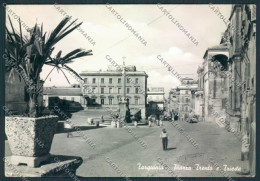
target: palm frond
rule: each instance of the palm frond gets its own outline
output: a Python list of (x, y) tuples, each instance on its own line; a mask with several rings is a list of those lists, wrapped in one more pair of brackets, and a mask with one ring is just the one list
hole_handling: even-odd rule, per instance
[[(71, 26), (79, 19), (75, 19), (74, 21), (63, 30), (60, 32), (63, 33)], [(72, 18), (70, 17), (69, 17), (70, 19)]]
[(81, 77), (77, 72), (76, 72), (68, 66), (66, 65), (62, 66), (67, 70), (74, 74), (75, 75), (82, 80), (84, 79), (82, 78)]
[(70, 57), (70, 56), (74, 56), (73, 55), (78, 53), (82, 51), (82, 50), (83, 49), (79, 48), (77, 49), (76, 49), (65, 55), (62, 59), (64, 60)]
[(50, 35), (50, 36), (46, 44), (47, 46), (51, 46), (52, 45), (54, 40), (62, 29), (66, 24), (69, 20), (69, 17), (65, 17), (67, 18), (64, 18), (52, 32)]
[(61, 71), (68, 82), (70, 85), (70, 83), (66, 75), (61, 68), (60, 71)]
[(20, 34), (20, 38), (21, 46), (23, 46), (23, 38), (21, 25), (20, 16), (19, 19), (19, 26)]
[[(12, 22), (9, 15), (8, 16), (9, 20), (14, 36), (16, 33), (13, 26)], [(15, 38), (18, 43), (18, 40), (16, 36), (15, 37)]]
[(69, 63), (70, 62), (74, 59), (80, 58), (85, 56), (89, 56), (93, 54), (91, 52), (93, 51), (92, 50), (85, 52), (81, 52), (69, 58), (68, 58), (62, 62)]
[(63, 38), (73, 31), (77, 28), (83, 23), (81, 21), (81, 23), (75, 26), (69, 30), (57, 37), (55, 39), (53, 42), (53, 44), (55, 44), (61, 40)]

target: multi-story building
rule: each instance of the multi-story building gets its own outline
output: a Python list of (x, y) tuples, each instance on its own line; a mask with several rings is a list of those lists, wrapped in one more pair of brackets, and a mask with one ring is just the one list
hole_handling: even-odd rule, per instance
[(204, 113), (205, 115), (204, 108), (205, 110), (204, 103), (204, 94), (203, 90), (204, 86), (204, 68), (202, 67), (198, 67), (197, 73), (198, 75), (198, 87), (197, 92), (196, 90), (194, 94), (195, 96), (194, 114), (197, 116), (198, 116), (199, 121), (205, 121), (204, 118)]
[[(227, 62), (229, 55), (229, 44), (225, 42), (219, 45), (208, 48), (205, 53), (203, 59), (204, 57), (203, 67), (198, 71), (200, 78), (199, 77), (200, 86), (203, 86), (204, 94), (203, 100), (204, 108), (204, 115), (205, 121), (219, 121), (216, 119), (220, 119), (220, 117), (225, 117), (225, 104), (228, 97), (228, 91), (227, 84), (228, 79), (227, 74), (228, 62)], [(218, 112), (221, 116), (216, 118), (214, 112)], [(219, 70), (217, 66), (221, 67)]]
[(176, 88), (171, 90), (169, 94), (169, 106), (171, 110), (171, 114), (174, 113), (179, 113), (180, 119), (184, 120), (188, 118), (191, 111), (194, 111), (195, 102), (193, 101), (196, 101), (192, 99), (196, 98), (193, 95), (196, 90), (198, 85), (196, 80), (195, 82), (192, 78), (187, 78), (187, 77), (182, 79), (182, 85), (181, 85)]
[(173, 115), (179, 112), (179, 103), (178, 98), (179, 92), (176, 91), (176, 88), (174, 88), (169, 91), (168, 106), (168, 110), (169, 114), (173, 117)]
[(256, 142), (255, 143), (256, 135), (256, 5), (252, 4), (246, 5), (233, 5), (232, 10), (230, 17), (231, 24), (228, 28), (225, 33), (226, 39), (230, 39), (230, 71), (236, 73), (235, 79), (233, 83), (229, 87), (231, 91), (229, 93), (230, 101), (229, 110), (226, 115), (231, 118), (230, 122), (234, 116), (231, 113), (235, 111), (240, 113), (239, 116), (240, 129), (242, 136), (242, 145), (241, 160), (250, 160), (250, 168), (251, 174), (255, 174), (255, 168), (256, 152), (255, 148)]
[(203, 68), (198, 70), (200, 85), (202, 85), (204, 97), (203, 101), (204, 105), (204, 117), (206, 121), (208, 120), (225, 119), (222, 122), (227, 130), (233, 132), (242, 141), (241, 156), (241, 160), (249, 160), (250, 174), (255, 175), (256, 152), (255, 148), (256, 128), (256, 5), (251, 4), (245, 5), (236, 4), (232, 6), (231, 14), (229, 19), (230, 23), (228, 27), (223, 35), (219, 45), (208, 49), (204, 56)]
[[(107, 71), (85, 71), (79, 74), (84, 80), (84, 84), (82, 87), (82, 93), (84, 98), (83, 103), (86, 107), (90, 107), (98, 104), (98, 105), (112, 108), (113, 109), (118, 109), (118, 105), (122, 97), (123, 90), (122, 77), (122, 67), (120, 68), (112, 66), (109, 66)], [(135, 66), (126, 66), (126, 85), (125, 89), (126, 93), (126, 97), (129, 103), (129, 109), (140, 109), (143, 118), (145, 118), (146, 113), (145, 112), (146, 105), (147, 101), (147, 81), (148, 75), (143, 71), (137, 71)]]

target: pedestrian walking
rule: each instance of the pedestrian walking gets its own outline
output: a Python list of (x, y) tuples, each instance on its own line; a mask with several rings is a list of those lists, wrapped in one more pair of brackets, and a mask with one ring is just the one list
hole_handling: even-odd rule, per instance
[(159, 123), (160, 127), (164, 126), (163, 125), (163, 123), (162, 118)]
[(151, 120), (149, 120), (148, 125), (149, 123), (149, 127), (151, 127)]
[(160, 137), (162, 140), (163, 149), (164, 151), (167, 150), (168, 142), (168, 135), (166, 131), (166, 129), (163, 129), (160, 135)]
[(160, 120), (156, 119), (156, 126), (159, 126), (159, 121)]
[(138, 124), (136, 120), (134, 121), (134, 125), (136, 128)]
[(67, 138), (71, 137), (69, 136), (73, 137), (73, 134), (71, 132), (74, 127), (73, 126), (73, 125), (66, 122), (64, 124), (64, 129), (67, 134)]
[(174, 119), (176, 122), (179, 118), (178, 112), (177, 114), (175, 114)]

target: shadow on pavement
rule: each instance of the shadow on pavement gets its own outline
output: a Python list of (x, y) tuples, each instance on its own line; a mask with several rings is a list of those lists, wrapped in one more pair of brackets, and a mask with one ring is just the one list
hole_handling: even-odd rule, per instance
[(65, 133), (69, 132), (73, 132), (82, 131), (94, 129), (104, 128), (107, 126), (98, 126), (100, 127), (92, 126), (77, 126), (72, 129), (68, 131), (69, 130), (63, 129), (58, 129), (55, 134)]
[(172, 150), (177, 148), (175, 147), (171, 148), (167, 148), (167, 151)]

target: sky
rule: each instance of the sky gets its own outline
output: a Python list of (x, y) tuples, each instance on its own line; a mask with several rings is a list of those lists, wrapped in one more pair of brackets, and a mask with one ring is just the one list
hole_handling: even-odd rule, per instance
[[(18, 24), (15, 20), (15, 15), (19, 16), (26, 26), (31, 27), (36, 23), (43, 24), (44, 31), (51, 32), (66, 15), (72, 16), (72, 20), (77, 19), (77, 22), (83, 22), (81, 28), (85, 33), (75, 30), (63, 39), (55, 46), (54, 55), (61, 49), (63, 55), (75, 49), (80, 48), (93, 51), (93, 55), (81, 58), (68, 65), (78, 73), (85, 71), (106, 70), (111, 63), (105, 58), (108, 54), (117, 64), (122, 64), (124, 56), (126, 65), (135, 65), (137, 70), (144, 71), (148, 74), (148, 87), (157, 86), (164, 87), (166, 92), (180, 84), (178, 78), (171, 74), (165, 66), (158, 60), (157, 56), (160, 55), (183, 77), (189, 77), (197, 79), (197, 68), (203, 63), (203, 56), (208, 47), (214, 46), (220, 43), (221, 36), (227, 27), (223, 20), (212, 11), (208, 5), (185, 5), (181, 4), (171, 5), (159, 5), (171, 13), (170, 14), (199, 42), (196, 46), (156, 5), (111, 5), (125, 21), (132, 26), (146, 42), (146, 47), (137, 39), (132, 32), (128, 30), (124, 24), (108, 9), (106, 5), (11, 5), (7, 6), (15, 13), (8, 13), (15, 23), (15, 27), (18, 31)], [(55, 70), (47, 79), (44, 86), (71, 86), (64, 77), (62, 73)], [(222, 15), (228, 20), (231, 12), (231, 5), (213, 5), (219, 8)], [(40, 77), (44, 80), (52, 67), (45, 65)], [(68, 72), (67, 74), (71, 83), (78, 83)], [(86, 33), (94, 40), (90, 42), (82, 35)], [(64, 13), (59, 12), (62, 9)]]

